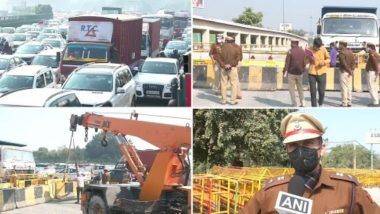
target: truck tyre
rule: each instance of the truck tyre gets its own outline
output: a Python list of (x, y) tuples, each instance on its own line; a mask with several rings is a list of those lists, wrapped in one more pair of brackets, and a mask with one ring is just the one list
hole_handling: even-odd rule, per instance
[(89, 204), (88, 210), (88, 214), (107, 214), (107, 208), (105, 202), (100, 196), (96, 195), (95, 195), (91, 197)]

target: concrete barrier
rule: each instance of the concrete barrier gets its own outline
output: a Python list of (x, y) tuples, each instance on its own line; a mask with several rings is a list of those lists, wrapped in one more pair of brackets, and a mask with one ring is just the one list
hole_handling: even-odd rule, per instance
[[(283, 72), (284, 62), (271, 60), (269, 61), (243, 60), (239, 69), (239, 78), (242, 90), (262, 90), (266, 91), (279, 90), (288, 90), (288, 85), (287, 78), (283, 78)], [(204, 60), (195, 60), (193, 68), (193, 82), (194, 88), (212, 88), (214, 83), (215, 75), (214, 66), (211, 60), (208, 59)], [(366, 77), (365, 64), (361, 62), (353, 74), (353, 91), (358, 92), (368, 91), (367, 81)], [(326, 91), (340, 91), (340, 72), (339, 68), (328, 68), (326, 75)], [(305, 73), (303, 79), (304, 90), (308, 90), (309, 86), (308, 75), (309, 74)], [(379, 86), (380, 82), (378, 82)]]
[(0, 189), (0, 211), (5, 211), (12, 210), (16, 208), (15, 197), (15, 189), (11, 188)]
[[(54, 199), (72, 199), (76, 198), (76, 182), (71, 181), (69, 182), (65, 182), (60, 179), (56, 179), (54, 180), (47, 180), (46, 183), (48, 184), (36, 185), (32, 185), (27, 187), (21, 188), (6, 188), (0, 189), (0, 211), (5, 211), (23, 207), (32, 206), (36, 204), (44, 203), (50, 201)], [(20, 182), (21, 187), (24, 183)]]

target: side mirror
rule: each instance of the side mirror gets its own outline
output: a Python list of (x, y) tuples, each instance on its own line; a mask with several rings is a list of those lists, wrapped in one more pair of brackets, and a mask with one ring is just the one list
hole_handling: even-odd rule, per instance
[(317, 35), (320, 35), (322, 30), (322, 27), (319, 23), (317, 26)]
[(137, 67), (133, 67), (131, 72), (132, 72), (133, 77), (134, 76), (139, 72), (139, 68)]
[(123, 88), (119, 87), (118, 89), (117, 87), (116, 94), (118, 94), (126, 93), (126, 90)]

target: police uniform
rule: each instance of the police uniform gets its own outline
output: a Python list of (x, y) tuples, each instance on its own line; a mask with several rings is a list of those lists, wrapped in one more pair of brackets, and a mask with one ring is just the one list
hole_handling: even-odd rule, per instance
[[(222, 69), (221, 76), (221, 85), (222, 103), (225, 104), (227, 99), (227, 86), (229, 82), (231, 86), (231, 104), (237, 104), (236, 100), (238, 93), (238, 87), (239, 82), (238, 75), (238, 68), (237, 70), (238, 65), (241, 60), (241, 52), (237, 45), (232, 42), (233, 38), (231, 37), (227, 37), (226, 40), (230, 41), (223, 44), (221, 48), (221, 54), (219, 59), (217, 59), (218, 63), (220, 64)], [(230, 69), (227, 68), (226, 65), (231, 65)]]
[(219, 59), (221, 52), (221, 45), (220, 43), (216, 43), (211, 46), (209, 54), (213, 62), (214, 66), (214, 73), (215, 75), (213, 89), (219, 91), (220, 89), (220, 81), (221, 69), (220, 65), (217, 60), (218, 57)]
[[(345, 174), (331, 172), (320, 167), (319, 179), (312, 188), (306, 188), (302, 196), (313, 200), (312, 211), (313, 214), (335, 214), (340, 213), (359, 214), (366, 213), (371, 214), (380, 213), (379, 206), (372, 199), (366, 190), (364, 190), (355, 177)], [(289, 175), (285, 176), (281, 176), (269, 179), (261, 190), (255, 194), (254, 198), (247, 202), (244, 207), (239, 211), (243, 214), (261, 214), (278, 213), (275, 209), (275, 204), (280, 191), (288, 192), (289, 183), (292, 176)], [(284, 118), (281, 124), (281, 134), (285, 137), (284, 144), (304, 140), (311, 139), (322, 136), (325, 130), (320, 122), (309, 115), (296, 113), (297, 114), (290, 114)]]

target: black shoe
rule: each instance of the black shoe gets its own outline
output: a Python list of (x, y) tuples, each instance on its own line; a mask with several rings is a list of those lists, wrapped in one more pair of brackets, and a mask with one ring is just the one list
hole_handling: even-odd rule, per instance
[(348, 104), (348, 107), (352, 107), (352, 104)]

